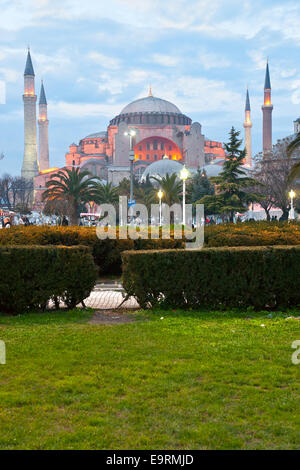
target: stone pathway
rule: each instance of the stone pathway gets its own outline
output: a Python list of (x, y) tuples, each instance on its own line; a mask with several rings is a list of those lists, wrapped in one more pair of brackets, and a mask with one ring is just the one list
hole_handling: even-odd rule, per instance
[[(118, 308), (124, 299), (124, 290), (122, 286), (119, 282), (101, 282), (96, 285), (94, 289), (91, 293), (89, 297), (84, 301), (86, 306), (94, 309), (101, 310), (114, 309)], [(132, 297), (122, 304), (122, 309), (135, 309), (139, 307), (137, 301)]]

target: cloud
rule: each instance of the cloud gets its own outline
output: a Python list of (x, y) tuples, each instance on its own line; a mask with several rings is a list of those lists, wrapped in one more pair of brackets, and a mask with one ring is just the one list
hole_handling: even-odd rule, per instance
[(34, 63), (34, 68), (38, 71), (36, 72), (42, 76), (52, 74), (57, 75), (61, 75), (62, 71), (65, 73), (70, 73), (73, 68), (73, 64), (71, 59), (66, 49), (60, 49), (54, 53), (50, 54), (41, 53), (34, 50), (31, 55)]
[(173, 67), (177, 66), (180, 61), (180, 58), (178, 57), (162, 54), (156, 53), (152, 55), (152, 60), (153, 62), (158, 64), (159, 65), (167, 67)]
[(6, 86), (4, 81), (2, 80), (0, 80), (0, 105), (4, 105), (6, 101)]
[(49, 101), (49, 114), (51, 113), (52, 118), (55, 117), (64, 117), (76, 119), (80, 119), (84, 118), (104, 116), (111, 119), (120, 112), (120, 109), (126, 105), (124, 103), (120, 104), (113, 104), (91, 103), (81, 103), (60, 101), (56, 102), (52, 101)]
[(231, 66), (231, 61), (224, 57), (219, 54), (216, 54), (212, 52), (204, 52), (200, 53), (198, 58), (200, 62), (205, 70), (210, 70), (216, 68), (226, 68)]
[(133, 86), (142, 85), (143, 89), (150, 84), (162, 79), (163, 77), (162, 75), (156, 72), (151, 72), (141, 69), (128, 69), (130, 70), (125, 70), (121, 73), (112, 73), (106, 72), (100, 75), (100, 79), (98, 85), (98, 90), (101, 92), (107, 92), (113, 95), (122, 94), (128, 87)]
[(156, 37), (165, 34), (165, 30), (196, 32), (216, 39), (240, 37), (247, 39), (251, 39), (261, 34), (268, 34), (279, 33), (285, 40), (293, 40), (300, 44), (300, 31), (299, 27), (300, 11), (300, 6), (298, 2), (291, 0), (283, 3), (276, 0), (270, 2), (258, 0), (246, 1), (226, 0), (226, 6), (224, 0), (175, 0), (171, 1), (151, 0), (111, 0), (107, 2), (96, 0), (63, 0), (51, 0), (2, 0), (0, 30), (16, 31), (30, 27), (40, 27), (55, 21), (62, 21), (66, 22), (107, 20), (137, 29), (142, 24), (145, 29), (155, 31)]
[(91, 52), (88, 54), (88, 58), (92, 60), (94, 62), (101, 65), (104, 68), (115, 70), (116, 70), (120, 69), (121, 65), (121, 63), (120, 59), (108, 56), (105, 55), (98, 52)]
[(7, 83), (10, 82), (14, 83), (18, 81), (19, 77), (19, 75), (18, 71), (11, 69), (4, 68), (0, 67), (0, 78), (3, 78)]
[[(0, 112), (0, 119), (3, 123), (7, 123), (9, 121), (21, 121), (19, 120), (23, 118), (24, 113), (22, 108), (18, 108), (20, 109), (16, 109), (9, 112), (5, 112), (5, 113)], [(1, 107), (0, 110), (1, 111), (2, 111)]]

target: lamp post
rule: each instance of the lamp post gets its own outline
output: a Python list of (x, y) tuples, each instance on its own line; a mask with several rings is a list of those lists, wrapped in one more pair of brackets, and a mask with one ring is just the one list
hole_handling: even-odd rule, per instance
[(189, 175), (189, 173), (185, 166), (184, 166), (180, 173), (180, 178), (183, 182), (183, 219), (182, 223), (185, 227), (185, 205), (186, 187), (186, 181)]
[(129, 137), (130, 147), (129, 155), (130, 167), (130, 209), (131, 209), (133, 201), (133, 164), (135, 159), (134, 148), (133, 150), (134, 144), (134, 138), (136, 134), (135, 130), (134, 129), (130, 129), (129, 131), (124, 133), (124, 135)]
[(294, 204), (293, 204), (296, 194), (292, 189), (289, 193), (290, 201), (290, 209), (288, 218), (291, 220), (294, 220), (295, 218)]
[(163, 193), (161, 189), (160, 189), (157, 194), (159, 199), (159, 225), (161, 228), (162, 222), (162, 201)]

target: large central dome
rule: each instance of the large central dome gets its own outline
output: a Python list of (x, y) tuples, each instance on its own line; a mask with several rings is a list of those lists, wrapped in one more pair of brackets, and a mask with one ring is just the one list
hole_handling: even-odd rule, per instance
[(129, 104), (122, 110), (120, 114), (141, 113), (172, 113), (181, 114), (179, 108), (170, 102), (153, 96), (147, 96), (149, 97), (142, 98), (134, 101)]

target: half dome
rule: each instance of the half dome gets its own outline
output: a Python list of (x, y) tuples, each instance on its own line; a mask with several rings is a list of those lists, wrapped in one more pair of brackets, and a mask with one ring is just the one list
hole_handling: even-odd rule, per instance
[(145, 181), (147, 177), (151, 178), (152, 177), (164, 177), (168, 174), (170, 176), (175, 173), (179, 176), (179, 174), (183, 167), (183, 165), (177, 161), (168, 159), (169, 158), (164, 158), (150, 164), (145, 170), (141, 178), (141, 181)]

